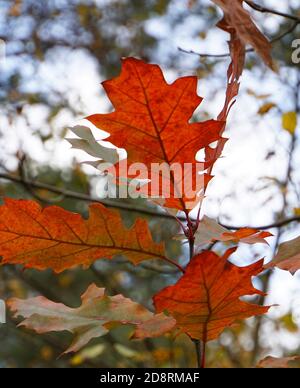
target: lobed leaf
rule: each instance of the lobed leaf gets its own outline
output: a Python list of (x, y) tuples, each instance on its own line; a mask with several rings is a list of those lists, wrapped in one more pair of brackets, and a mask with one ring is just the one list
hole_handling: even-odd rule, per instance
[(300, 269), (300, 237), (291, 240), (283, 243), (279, 245), (279, 248), (277, 253), (273, 260), (264, 267), (267, 268), (277, 267), (283, 270), (288, 270), (293, 274)]
[[(197, 77), (192, 76), (180, 78), (170, 85), (166, 82), (159, 66), (146, 63), (134, 58), (124, 58), (122, 62), (122, 72), (117, 78), (102, 83), (107, 94), (115, 108), (114, 112), (106, 114), (95, 114), (87, 118), (97, 127), (110, 133), (109, 140), (119, 148), (125, 148), (128, 154), (128, 163), (144, 163), (150, 172), (152, 163), (165, 163), (169, 166), (176, 164), (182, 165), (185, 163), (195, 167), (197, 163), (195, 158), (198, 151), (207, 147), (211, 143), (220, 139), (220, 133), (224, 126), (222, 121), (211, 120), (204, 122), (189, 123), (195, 110), (202, 100), (197, 94)], [(196, 195), (192, 198), (176, 198), (183, 181), (172, 176), (172, 183), (171, 196), (166, 199), (164, 206), (183, 210), (194, 207), (197, 200)], [(208, 182), (210, 177), (206, 177), (195, 192), (200, 192)], [(192, 177), (192, 183), (196, 183), (196, 172)], [(204, 169), (208, 167), (213, 161), (205, 163)], [(192, 203), (187, 205), (187, 201)]]
[(145, 260), (156, 258), (170, 261), (164, 256), (164, 245), (154, 243), (146, 221), (138, 219), (132, 228), (128, 229), (123, 225), (120, 214), (114, 210), (110, 210), (99, 204), (91, 204), (89, 210), (89, 217), (86, 221), (78, 214), (73, 213), (56, 206), (51, 206), (43, 209), (36, 202), (28, 200), (22, 200), (6, 199), (4, 205), (0, 206), (0, 254), (3, 264), (22, 264), (29, 268), (43, 269), (52, 268), (56, 273), (78, 265), (89, 266), (96, 260), (102, 258), (110, 259), (117, 255), (125, 255), (132, 263), (137, 264)]
[(175, 318), (178, 328), (187, 334), (193, 339), (197, 339), (201, 340), (205, 343), (211, 340), (216, 339), (225, 328), (232, 325), (235, 321), (257, 315), (266, 313), (270, 307), (261, 306), (245, 302), (240, 300), (241, 296), (258, 294), (263, 295), (260, 291), (255, 289), (252, 285), (251, 281), (252, 277), (258, 275), (263, 269), (263, 260), (249, 266), (241, 268), (232, 264), (227, 260), (229, 256), (234, 250), (230, 249), (221, 257), (210, 251), (206, 251), (194, 257), (187, 267), (185, 273), (176, 284), (167, 287), (154, 296), (154, 302), (157, 312), (162, 312), (166, 311)]
[(174, 328), (175, 323), (174, 319), (163, 314), (154, 314), (141, 305), (121, 295), (112, 296), (106, 296), (104, 288), (98, 288), (95, 284), (91, 284), (81, 297), (82, 303), (80, 307), (76, 308), (71, 308), (60, 303), (55, 303), (42, 296), (32, 298), (24, 300), (13, 298), (8, 301), (8, 306), (14, 313), (15, 317), (21, 316), (25, 318), (19, 325), (34, 330), (38, 333), (45, 333), (55, 331), (62, 331), (66, 330), (74, 334), (74, 338), (69, 348), (63, 353), (73, 352), (77, 351), (87, 344), (93, 338), (101, 337), (109, 332), (109, 328), (111, 324), (119, 324), (134, 325), (134, 331), (132, 337), (138, 339), (161, 336)]

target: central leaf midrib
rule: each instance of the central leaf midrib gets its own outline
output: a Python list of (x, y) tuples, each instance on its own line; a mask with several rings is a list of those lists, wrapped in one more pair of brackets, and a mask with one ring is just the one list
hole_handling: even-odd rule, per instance
[[(165, 258), (165, 256), (152, 252), (147, 251), (140, 249), (136, 249), (128, 247), (122, 247), (114, 244), (112, 245), (100, 245), (92, 244), (84, 242), (73, 242), (55, 239), (56, 238), (48, 238), (40, 236), (27, 235), (25, 234), (13, 232), (6, 232), (12, 234), (13, 234), (20, 237), (31, 238), (38, 239), (36, 240), (52, 241), (61, 244), (73, 245), (78, 246), (85, 246), (91, 248), (101, 248), (112, 249), (117, 249), (125, 251), (129, 251), (139, 253), (144, 253), (150, 256), (152, 256), (160, 258)], [(49, 250), (51, 247), (50, 245)]]
[(212, 314), (213, 314), (213, 310), (210, 299), (210, 291), (208, 286), (206, 283), (206, 281), (205, 272), (203, 268), (202, 263), (200, 263), (200, 268), (203, 281), (203, 284), (206, 294), (207, 303), (208, 313), (207, 317), (204, 323), (203, 331), (203, 335), (202, 340), (204, 344), (207, 342), (208, 325), (211, 320)]
[[(156, 136), (160, 145), (163, 155), (164, 158), (169, 167), (170, 166), (170, 162), (167, 155), (163, 142), (160, 136), (159, 128), (157, 126), (152, 113), (149, 102), (145, 87), (144, 88), (143, 82), (136, 67), (134, 66), (135, 71), (139, 80), (145, 98), (146, 104), (147, 109), (153, 126), (156, 133)], [(174, 187), (174, 189), (176, 185), (173, 172), (174, 171), (170, 170), (170, 176)], [(178, 198), (184, 210), (185, 211), (186, 211), (186, 207), (184, 202), (182, 198)]]

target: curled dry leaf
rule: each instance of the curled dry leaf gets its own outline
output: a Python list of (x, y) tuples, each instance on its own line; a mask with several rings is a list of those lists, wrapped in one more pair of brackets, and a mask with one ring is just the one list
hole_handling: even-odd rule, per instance
[(176, 284), (167, 287), (154, 296), (154, 303), (157, 312), (167, 312), (174, 317), (177, 323), (177, 327), (192, 338), (201, 340), (205, 343), (211, 340), (216, 339), (225, 328), (232, 325), (235, 321), (257, 315), (266, 313), (270, 307), (261, 306), (241, 301), (240, 297), (247, 295), (263, 294), (253, 287), (251, 281), (252, 277), (258, 275), (263, 269), (263, 260), (246, 267), (238, 267), (230, 263), (227, 259), (234, 250), (232, 248), (221, 257), (210, 251), (205, 251), (193, 258), (187, 268), (185, 273)]
[(291, 240), (283, 243), (279, 245), (279, 248), (277, 253), (273, 260), (264, 267), (266, 268), (277, 267), (281, 269), (290, 271), (293, 274), (300, 269), (300, 237)]
[(76, 126), (68, 128), (79, 138), (69, 138), (65, 139), (72, 145), (72, 148), (84, 151), (90, 155), (101, 160), (86, 163), (98, 166), (105, 162), (113, 164), (117, 163), (119, 160), (119, 156), (117, 150), (113, 148), (106, 147), (100, 144), (95, 138), (90, 128), (83, 126)]
[(175, 323), (174, 319), (163, 314), (154, 314), (141, 305), (121, 295), (111, 296), (105, 296), (105, 289), (96, 287), (93, 283), (81, 297), (82, 303), (80, 307), (76, 308), (71, 308), (63, 304), (53, 302), (44, 297), (36, 297), (24, 300), (13, 298), (8, 301), (8, 306), (14, 313), (15, 317), (21, 316), (25, 318), (19, 325), (34, 330), (38, 333), (45, 333), (55, 331), (62, 331), (66, 330), (74, 334), (74, 338), (69, 348), (63, 353), (73, 352), (77, 351), (87, 344), (91, 339), (103, 336), (108, 332), (111, 325), (119, 324), (134, 325), (134, 330), (131, 338), (139, 339), (160, 336), (170, 331), (174, 328)]
[(224, 105), (218, 116), (219, 121), (223, 122), (223, 127), (220, 133), (221, 136), (217, 143), (216, 147), (207, 146), (205, 149), (205, 160), (210, 166), (207, 172), (210, 176), (211, 175), (214, 164), (221, 155), (228, 139), (222, 136), (225, 129), (227, 119), (230, 111), (236, 100), (236, 98), (239, 92), (239, 80), (244, 68), (245, 56), (245, 48), (237, 37), (236, 33), (233, 29), (228, 27), (224, 21), (219, 23), (219, 27), (222, 28), (230, 33), (230, 41), (228, 41), (231, 58), (231, 62), (228, 68), (227, 75), (227, 85)]
[(73, 213), (56, 206), (51, 206), (43, 209), (35, 201), (6, 199), (4, 205), (0, 206), (0, 254), (3, 264), (22, 264), (29, 268), (43, 269), (52, 268), (56, 273), (78, 265), (88, 266), (96, 260), (102, 258), (112, 258), (116, 255), (125, 255), (132, 263), (137, 264), (144, 260), (158, 258), (169, 261), (164, 254), (164, 245), (154, 243), (146, 221), (138, 219), (133, 227), (128, 229), (123, 225), (120, 214), (116, 211), (108, 209), (100, 204), (91, 204), (89, 210), (89, 217), (86, 221), (78, 214)]
[[(271, 233), (249, 228), (242, 228), (234, 232), (232, 232), (228, 229), (222, 226), (216, 221), (206, 216), (204, 216), (201, 221), (198, 229), (195, 235), (195, 245), (200, 246), (214, 242), (219, 241), (223, 242), (242, 243), (251, 244), (262, 243), (267, 244), (265, 238), (273, 236)], [(178, 239), (182, 239), (186, 238), (184, 235), (180, 235)]]

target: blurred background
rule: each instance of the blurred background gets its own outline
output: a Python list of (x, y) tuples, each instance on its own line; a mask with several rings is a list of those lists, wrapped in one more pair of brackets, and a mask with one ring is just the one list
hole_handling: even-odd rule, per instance
[[(94, 196), (99, 194), (100, 177), (93, 168), (80, 164), (86, 157), (83, 152), (72, 150), (65, 138), (70, 135), (67, 127), (79, 123), (90, 114), (110, 111), (111, 107), (99, 83), (120, 73), (120, 57), (134, 56), (161, 65), (169, 82), (182, 75), (196, 74), (199, 78), (199, 94), (205, 99), (195, 114), (198, 120), (216, 117), (223, 106), (229, 57), (214, 56), (227, 53), (227, 35), (215, 27), (222, 14), (209, 0), (0, 0), (0, 37), (5, 43), (5, 57), (0, 64), (0, 197), (33, 198), (43, 205), (54, 204), (86, 215), (88, 203), (24, 183), (24, 179)], [(300, 108), (300, 65), (292, 62), (292, 42), (300, 36), (300, 26), (288, 19), (251, 10), (254, 19), (266, 35), (273, 41), (273, 54), (279, 65), (278, 75), (267, 69), (255, 54), (249, 52), (241, 84), (241, 91), (237, 102), (231, 113), (226, 135), (230, 139), (214, 171), (215, 178), (209, 187), (203, 210), (205, 214), (229, 226), (263, 226), (293, 215), (300, 215), (300, 176), (299, 125), (296, 131), (287, 130), (281, 121), (285, 113), (292, 112), (299, 116)], [(82, 352), (58, 358), (72, 338), (68, 333), (41, 335), (16, 327), (16, 321), (7, 316), (8, 323), (0, 326), (0, 367), (191, 367), (196, 365), (193, 344), (183, 335), (174, 340), (167, 337), (144, 341), (128, 341), (125, 328), (114, 329), (108, 336), (93, 340)], [(253, 302), (278, 305), (262, 318), (250, 319), (231, 329), (226, 330), (217, 341), (211, 342), (208, 347), (208, 367), (250, 367), (266, 355), (280, 356), (300, 353), (300, 273), (293, 275), (280, 270), (273, 270), (254, 280), (255, 286), (268, 291), (269, 296), (263, 300), (252, 298)], [(17, 266), (0, 267), (0, 299), (12, 297), (25, 298), (40, 294), (73, 307), (80, 305), (80, 296), (90, 283), (105, 287), (110, 294), (121, 293), (151, 308), (151, 296), (166, 285), (175, 282), (179, 275), (173, 268), (153, 262), (134, 267), (121, 257), (112, 261), (100, 260), (87, 270), (72, 269), (55, 276), (51, 271), (23, 270)], [(269, 229), (275, 236), (269, 239), (270, 246), (257, 245), (251, 248), (242, 244), (232, 258), (236, 265), (246, 265), (262, 257), (270, 261), (279, 243), (300, 235), (299, 223), (295, 222), (280, 228)], [(155, 241), (166, 241), (169, 256), (184, 262), (186, 247), (171, 239), (177, 231), (177, 223), (159, 218), (148, 218)], [(258, 3), (300, 16), (299, 0), (278, 1), (271, 0)], [(125, 225), (131, 225), (139, 214), (131, 212), (122, 212)], [(226, 247), (219, 242), (213, 249), (221, 253)], [(150, 206), (140, 199), (137, 206)]]

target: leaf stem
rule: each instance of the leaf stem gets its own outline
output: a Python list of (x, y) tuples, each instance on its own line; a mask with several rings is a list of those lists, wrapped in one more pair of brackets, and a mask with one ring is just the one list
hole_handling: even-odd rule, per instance
[[(191, 339), (194, 344), (197, 357), (197, 367), (200, 368), (205, 368), (205, 345), (201, 340), (195, 339)], [(189, 244), (189, 258), (191, 261), (194, 255), (194, 244), (195, 240), (194, 233), (195, 235), (195, 230), (193, 226), (193, 222), (190, 219), (188, 213), (186, 213), (187, 222), (188, 226), (188, 234), (187, 236)]]
[(197, 357), (197, 366), (199, 369), (202, 368), (202, 357), (203, 359), (201, 352), (201, 345), (200, 340), (194, 340), (196, 339), (192, 340), (194, 342), (195, 346), (196, 353)]
[(193, 258), (194, 254), (194, 237), (193, 239), (189, 239), (189, 254), (190, 260)]
[(170, 264), (174, 265), (176, 267), (183, 273), (185, 273), (185, 269), (179, 264), (172, 260), (166, 257), (161, 257), (161, 259), (162, 259)]
[(200, 369), (205, 369), (206, 358), (206, 354), (205, 349), (206, 351), (206, 346), (204, 342), (200, 340), (196, 339), (192, 339), (193, 343), (194, 343), (197, 357), (197, 367)]
[(206, 342), (204, 342), (200, 341), (201, 351), (202, 355), (201, 360), (201, 368), (204, 369), (205, 369), (206, 359)]

